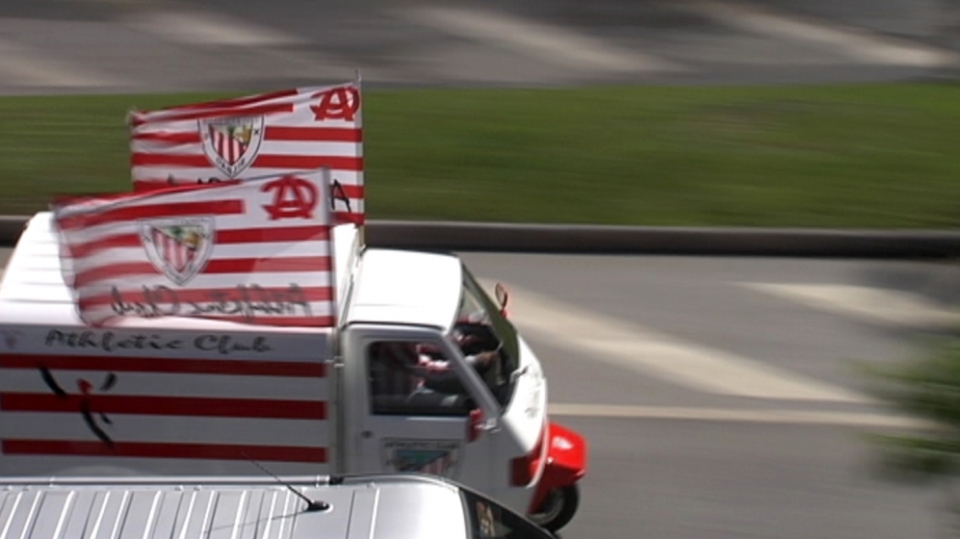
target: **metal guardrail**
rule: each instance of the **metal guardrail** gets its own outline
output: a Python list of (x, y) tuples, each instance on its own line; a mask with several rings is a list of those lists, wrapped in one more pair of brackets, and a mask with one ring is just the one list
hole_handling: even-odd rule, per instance
[[(738, 228), (703, 228), (490, 223), (373, 220), (367, 223), (365, 234), (368, 245), (380, 247), (427, 250), (550, 253), (636, 254), (771, 256), (865, 258), (944, 258), (960, 256), (960, 231), (851, 230)], [(0, 216), (0, 246), (14, 246), (28, 218), (23, 216)]]

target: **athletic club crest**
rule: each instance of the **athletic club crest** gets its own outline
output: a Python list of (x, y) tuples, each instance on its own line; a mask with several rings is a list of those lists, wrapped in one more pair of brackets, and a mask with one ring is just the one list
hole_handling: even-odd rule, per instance
[(460, 442), (453, 440), (415, 440), (385, 439), (382, 445), (382, 456), (385, 469), (397, 472), (419, 472), (453, 479), (457, 477), (461, 446)]
[(233, 178), (249, 166), (257, 155), (263, 138), (263, 130), (264, 118), (260, 117), (233, 117), (199, 120), (198, 124), (204, 152), (208, 159), (222, 172), (229, 178)]
[(173, 282), (182, 286), (204, 269), (212, 251), (214, 242), (214, 221), (212, 217), (155, 220), (145, 220), (140, 222), (140, 238), (149, 259), (154, 266)]

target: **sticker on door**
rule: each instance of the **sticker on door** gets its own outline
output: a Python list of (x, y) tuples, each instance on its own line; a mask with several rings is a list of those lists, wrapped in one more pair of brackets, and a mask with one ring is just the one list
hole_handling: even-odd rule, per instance
[(456, 440), (433, 440), (399, 439), (383, 439), (381, 450), (384, 471), (403, 472), (420, 472), (454, 479), (458, 476), (461, 448), (461, 442)]

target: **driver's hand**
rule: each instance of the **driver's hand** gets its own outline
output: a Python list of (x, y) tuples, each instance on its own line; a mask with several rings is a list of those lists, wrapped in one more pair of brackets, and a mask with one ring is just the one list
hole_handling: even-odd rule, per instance
[(431, 344), (420, 343), (416, 345), (416, 350), (419, 355), (436, 356), (442, 355), (440, 348)]

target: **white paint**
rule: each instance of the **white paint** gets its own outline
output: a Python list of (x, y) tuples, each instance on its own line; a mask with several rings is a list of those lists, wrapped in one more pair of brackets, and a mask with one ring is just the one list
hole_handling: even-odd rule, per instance
[(551, 416), (638, 419), (687, 420), (731, 422), (847, 426), (883, 428), (927, 428), (932, 426), (925, 422), (909, 418), (869, 413), (784, 410), (729, 409), (685, 407), (588, 404), (558, 404), (549, 404), (548, 412)]
[[(506, 285), (511, 291), (510, 306), (511, 318), (522, 332), (536, 334), (556, 345), (578, 351), (588, 361), (601, 361), (635, 370), (666, 381), (706, 392), (753, 398), (843, 402), (870, 402), (867, 397), (846, 389), (772, 367), (744, 357), (686, 342), (638, 324), (631, 324), (527, 291), (512, 285)], [(484, 286), (491, 291), (494, 283), (484, 280)]]
[(181, 12), (154, 11), (128, 16), (122, 21), (139, 30), (162, 38), (170, 42), (189, 45), (209, 45), (254, 47), (302, 44), (306, 41), (291, 34), (238, 20), (217, 14), (194, 12)]
[(799, 17), (781, 14), (765, 8), (732, 3), (724, 3), (708, 0), (692, 0), (676, 2), (675, 6), (705, 15), (733, 28), (778, 38), (787, 38), (830, 46), (850, 58), (861, 62), (919, 67), (939, 67), (956, 63), (957, 59), (955, 55), (946, 51), (926, 46), (878, 36), (863, 30), (805, 20)]
[(960, 323), (960, 311), (947, 309), (919, 295), (877, 288), (848, 285), (826, 284), (750, 283), (740, 283), (741, 286), (795, 302), (804, 306), (853, 317), (873, 322), (880, 322), (914, 327), (923, 326), (948, 326)]
[(357, 323), (394, 324), (418, 324), (446, 328), (454, 321), (459, 304), (462, 279), (460, 259), (448, 255), (388, 249), (366, 248), (354, 277), (354, 288), (343, 324)]
[(79, 69), (73, 64), (58, 61), (30, 48), (8, 40), (0, 39), (0, 80), (4, 85), (29, 87), (36, 86), (76, 88), (86, 87), (119, 86), (120, 82), (111, 76), (88, 69)]
[(524, 19), (519, 17), (487, 10), (448, 6), (414, 7), (400, 14), (420, 24), (455, 35), (500, 46), (523, 54), (527, 54), (553, 64), (573, 69), (619, 72), (658, 71), (678, 71), (681, 67), (655, 57), (620, 48), (591, 37), (554, 25)]

